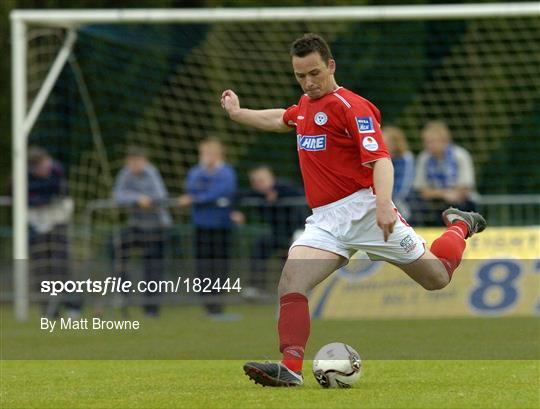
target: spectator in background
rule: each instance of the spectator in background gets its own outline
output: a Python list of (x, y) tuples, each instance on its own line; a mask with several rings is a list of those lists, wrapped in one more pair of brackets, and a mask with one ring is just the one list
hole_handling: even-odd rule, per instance
[(439, 214), (450, 205), (465, 211), (474, 211), (476, 206), (471, 197), (475, 187), (475, 180), (473, 164), (470, 154), (463, 148), (452, 143), (450, 130), (443, 121), (431, 121), (426, 124), (421, 133), (424, 149), (419, 155), (414, 186), (421, 199), (419, 214), (422, 218), (420, 223), (430, 226), (443, 225)]
[[(125, 267), (133, 249), (139, 248), (142, 252), (144, 276), (145, 281), (161, 279), (164, 271), (164, 251), (167, 229), (171, 224), (171, 218), (165, 204), (168, 197), (168, 193), (159, 172), (148, 160), (146, 152), (140, 147), (132, 146), (128, 148), (124, 166), (118, 174), (115, 183), (113, 194), (116, 203), (123, 206), (130, 206), (127, 227), (122, 229), (116, 251), (117, 258), (121, 264), (120, 271), (125, 272)], [(155, 298), (158, 294), (147, 293), (144, 309), (147, 316), (157, 316), (159, 312), (159, 304)]]
[[(296, 230), (303, 227), (307, 213), (305, 203), (287, 203), (287, 199), (296, 198), (304, 199), (304, 193), (302, 188), (295, 185), (288, 181), (276, 178), (270, 166), (262, 164), (254, 167), (249, 172), (250, 190), (239, 195), (242, 202), (249, 201), (259, 219), (268, 224), (270, 228), (269, 234), (262, 236), (255, 241), (251, 250), (251, 265), (248, 285), (243, 292), (246, 297), (255, 298), (263, 294), (261, 290), (265, 290), (266, 282), (266, 261), (275, 251), (286, 250), (290, 247), (291, 238)], [(238, 223), (242, 223), (246, 220), (242, 212), (233, 212), (233, 219)]]
[[(236, 191), (236, 174), (233, 168), (225, 162), (225, 153), (223, 145), (218, 139), (209, 138), (202, 141), (199, 145), (199, 163), (188, 171), (185, 188), (186, 193), (178, 198), (179, 205), (184, 207), (191, 206), (192, 221), (195, 228), (194, 246), (197, 263), (197, 271), (201, 279), (210, 278), (213, 285), (218, 278), (222, 284), (228, 277), (232, 238), (231, 204)], [(222, 296), (216, 291), (212, 289), (212, 293), (200, 293), (206, 297), (205, 304), (206, 311), (212, 318), (226, 320), (238, 318), (232, 314), (224, 314), (223, 303), (218, 299)]]
[(383, 137), (390, 154), (394, 169), (394, 183), (392, 195), (393, 201), (402, 215), (407, 219), (411, 215), (409, 201), (412, 191), (413, 184), (415, 176), (414, 161), (414, 157), (412, 153), (409, 149), (406, 137), (403, 131), (396, 127), (388, 126), (383, 128)]
[[(68, 233), (68, 228), (73, 212), (73, 201), (67, 195), (67, 182), (63, 167), (58, 161), (54, 160), (45, 149), (38, 147), (30, 147), (28, 151), (28, 194), (29, 210), (28, 214), (29, 226), (29, 243), (31, 274), (38, 287), (42, 280), (69, 280), (70, 264)], [(66, 308), (69, 316), (75, 317), (79, 315), (80, 303), (73, 299), (59, 302), (57, 298), (51, 297), (48, 302), (42, 303), (43, 315), (50, 317), (58, 317), (60, 313), (60, 305), (63, 304)]]

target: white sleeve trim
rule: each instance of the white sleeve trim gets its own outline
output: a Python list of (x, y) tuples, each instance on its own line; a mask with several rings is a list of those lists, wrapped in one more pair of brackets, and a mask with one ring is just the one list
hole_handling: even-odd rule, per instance
[(350, 109), (352, 106), (345, 98), (338, 94), (339, 93), (334, 92), (333, 95), (340, 99), (345, 106)]

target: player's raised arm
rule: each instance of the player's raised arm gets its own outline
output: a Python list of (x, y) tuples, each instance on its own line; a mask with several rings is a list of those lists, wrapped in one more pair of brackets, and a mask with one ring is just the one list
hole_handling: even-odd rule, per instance
[(232, 90), (227, 90), (223, 92), (221, 99), (221, 105), (226, 111), (231, 119), (241, 124), (254, 127), (263, 130), (275, 132), (286, 132), (291, 129), (283, 122), (284, 109), (276, 109), (254, 110), (240, 107), (239, 98)]

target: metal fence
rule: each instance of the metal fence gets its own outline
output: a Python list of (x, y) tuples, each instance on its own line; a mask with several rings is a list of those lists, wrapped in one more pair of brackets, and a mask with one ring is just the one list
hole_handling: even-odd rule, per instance
[[(121, 233), (125, 218), (123, 214), (129, 211), (129, 207), (120, 207), (110, 199), (90, 201), (74, 220), (69, 229), (69, 239), (70, 253), (74, 256), (72, 277), (82, 278), (97, 268), (114, 270), (115, 256), (113, 249)], [(268, 205), (261, 199), (247, 199), (238, 203), (237, 208), (245, 213), (246, 223), (234, 227), (231, 253), (232, 267), (245, 280), (253, 267), (254, 247), (257, 242), (273, 234), (275, 226), (270, 225), (260, 213), (261, 208)], [(528, 226), (540, 224), (540, 195), (486, 195), (479, 198), (478, 205), (479, 211), (483, 213), (491, 226)], [(172, 275), (179, 264), (195, 258), (193, 241), (194, 229), (191, 223), (188, 211), (178, 209), (176, 201), (172, 200), (160, 204), (170, 209), (173, 214), (174, 223), (166, 231), (164, 258), (169, 261), (165, 277)], [(13, 300), (12, 282), (13, 276), (12, 252), (11, 201), (9, 197), (0, 197), (0, 230), (1, 254), (4, 261), (0, 270), (0, 282), (2, 286), (0, 293), (0, 301)], [(266, 265), (266, 277), (261, 286), (271, 291), (279, 277), (279, 271), (291, 237), (289, 241), (272, 247), (270, 255), (262, 260)], [(275, 209), (286, 208), (296, 208), (306, 215), (310, 212), (303, 198), (281, 199), (270, 206)], [(178, 298), (169, 297), (167, 301), (195, 303), (200, 302), (200, 298), (194, 296)], [(31, 299), (38, 299), (39, 295), (31, 288)]]

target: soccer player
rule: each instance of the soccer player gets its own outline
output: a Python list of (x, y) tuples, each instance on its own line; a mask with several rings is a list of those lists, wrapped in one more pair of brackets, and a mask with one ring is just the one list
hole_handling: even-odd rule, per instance
[(280, 311), (278, 325), (280, 349), (284, 357), (280, 363), (247, 362), (243, 370), (254, 381), (265, 386), (294, 386), (303, 384), (302, 367), (304, 351), (310, 332), (310, 319), (307, 295), (315, 286), (347, 262), (356, 251), (363, 250), (373, 259), (382, 259), (396, 265), (427, 290), (438, 290), (448, 285), (454, 271), (460, 263), (466, 239), (486, 228), (486, 222), (481, 215), (452, 208), (446, 210), (441, 214), (448, 229), (427, 249), (424, 242), (398, 213), (391, 199), (393, 184), (393, 167), (381, 134), (379, 110), (369, 101), (337, 84), (335, 79), (336, 63), (325, 40), (317, 34), (306, 34), (293, 42), (290, 53), (294, 75), (305, 93), (297, 104), (285, 109), (252, 110), (241, 107), (238, 96), (231, 90), (223, 91), (221, 104), (231, 119), (239, 123), (268, 131), (285, 132), (296, 127), (298, 153), (307, 199), (313, 213), (306, 221), (305, 231), (292, 245), (279, 282)]

